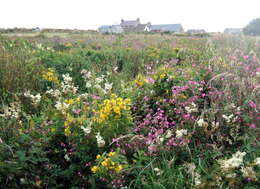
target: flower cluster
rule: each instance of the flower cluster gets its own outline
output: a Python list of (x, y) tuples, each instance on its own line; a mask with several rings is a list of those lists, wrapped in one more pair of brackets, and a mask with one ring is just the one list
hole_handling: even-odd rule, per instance
[(223, 170), (226, 171), (231, 169), (240, 167), (241, 166), (243, 162), (243, 158), (246, 154), (246, 152), (241, 152), (240, 151), (236, 152), (236, 153), (232, 155), (232, 158), (225, 160), (219, 160), (220, 165)]
[(103, 174), (114, 173), (120, 173), (123, 169), (127, 167), (127, 163), (118, 152), (110, 152), (101, 156), (102, 155), (97, 155), (96, 159), (98, 163), (96, 166), (91, 167), (92, 174), (93, 173), (99, 173)]
[(98, 147), (104, 147), (105, 143), (105, 141), (102, 137), (99, 132), (98, 132), (96, 136), (97, 142)]
[(57, 76), (54, 70), (50, 68), (49, 67), (48, 71), (44, 72), (42, 75), (42, 76), (45, 80), (50, 81), (55, 83), (59, 83), (57, 82), (59, 81)]
[(107, 99), (101, 104), (100, 109), (97, 113), (98, 113), (98, 117), (96, 118), (95, 119), (96, 122), (101, 123), (106, 122), (110, 117), (119, 118), (120, 118), (124, 110), (125, 111), (129, 111), (131, 107), (131, 100), (128, 98), (125, 99), (118, 97), (114, 94), (112, 94), (110, 99)]
[(84, 69), (81, 72), (83, 80), (84, 78), (86, 88), (89, 90), (93, 92), (97, 92), (99, 94), (106, 94), (111, 91), (113, 87), (113, 83), (110, 83), (108, 80), (108, 76), (110, 75), (110, 71), (109, 73), (108, 71), (106, 75), (102, 75), (98, 77), (95, 78), (93, 73)]
[(72, 81), (72, 77), (69, 76), (69, 74), (63, 74), (62, 76), (63, 78), (63, 82), (61, 84), (61, 89), (64, 94), (66, 94), (70, 93), (75, 94), (77, 93), (78, 87), (74, 86), (74, 83)]
[(41, 100), (41, 95), (39, 93), (36, 95), (34, 95), (30, 94), (30, 91), (28, 91), (24, 93), (24, 96), (31, 99), (31, 100), (33, 104), (34, 105), (38, 105)]
[(3, 112), (5, 113), (1, 114), (0, 113), (0, 117), (2, 117), (6, 119), (14, 118), (17, 119), (19, 118), (21, 112), (22, 112), (20, 103), (16, 102), (14, 102), (9, 105), (10, 106), (4, 107)]

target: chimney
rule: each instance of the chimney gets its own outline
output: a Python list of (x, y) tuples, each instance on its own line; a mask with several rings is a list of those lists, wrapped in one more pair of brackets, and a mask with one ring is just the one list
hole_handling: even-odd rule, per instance
[(137, 22), (140, 22), (140, 20), (141, 19), (137, 18)]
[(121, 19), (121, 25), (124, 21), (124, 19)]

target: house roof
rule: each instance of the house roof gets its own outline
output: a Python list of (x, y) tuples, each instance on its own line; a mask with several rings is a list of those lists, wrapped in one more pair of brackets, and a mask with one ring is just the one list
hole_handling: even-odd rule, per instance
[(186, 31), (189, 33), (205, 33), (207, 32), (203, 29), (190, 29)]
[(172, 31), (176, 32), (184, 30), (183, 29), (181, 24), (163, 24), (159, 25), (151, 25), (150, 29), (153, 30), (168, 31)]
[(242, 32), (243, 29), (241, 28), (226, 28), (224, 32)]
[(127, 26), (130, 27), (128, 26), (132, 27), (130, 26), (136, 26), (140, 24), (141, 24), (140, 21), (140, 19), (138, 18), (135, 20), (123, 20), (122, 18), (120, 26), (121, 24), (122, 27)]
[(135, 26), (127, 27), (123, 27), (125, 33), (126, 32), (131, 32), (129, 33), (134, 32), (143, 32), (145, 28), (147, 25), (148, 24), (141, 24), (137, 25), (135, 28)]
[(112, 28), (123, 28), (119, 25), (102, 25), (104, 26), (100, 26), (99, 29), (103, 29)]
[(123, 21), (121, 24), (121, 26), (134, 26), (139, 24), (139, 22), (135, 20), (132, 20), (128, 21)]

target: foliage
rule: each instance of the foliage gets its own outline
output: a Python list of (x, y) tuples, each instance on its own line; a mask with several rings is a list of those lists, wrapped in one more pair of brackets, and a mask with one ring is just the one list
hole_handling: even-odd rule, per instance
[(252, 20), (243, 30), (244, 34), (249, 35), (257, 36), (260, 35), (260, 18), (259, 18)]
[(46, 33), (44, 38), (13, 39), (1, 38), (0, 43), (0, 100), (0, 188), (152, 188), (192, 188), (197, 189), (220, 188), (259, 188), (260, 162), (259, 139), (260, 133), (260, 98), (260, 58), (258, 39), (254, 37), (218, 36), (208, 38), (199, 36), (187, 37), (182, 36), (154, 34), (102, 35), (94, 33), (83, 37), (79, 35), (56, 38), (48, 37)]

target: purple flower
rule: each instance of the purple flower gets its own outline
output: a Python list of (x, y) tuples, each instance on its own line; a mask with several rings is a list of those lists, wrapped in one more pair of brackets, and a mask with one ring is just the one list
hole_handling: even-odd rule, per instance
[(256, 108), (257, 107), (255, 103), (253, 101), (249, 101), (249, 106), (252, 108)]
[(92, 98), (96, 100), (102, 99), (101, 98), (101, 97), (94, 95), (92, 95)]
[(82, 109), (73, 109), (72, 112), (78, 115), (79, 113), (80, 115), (81, 110)]
[(149, 102), (149, 97), (146, 96), (142, 99), (147, 102), (148, 100)]
[(154, 84), (155, 82), (155, 80), (153, 78), (149, 77), (147, 79), (149, 83)]

